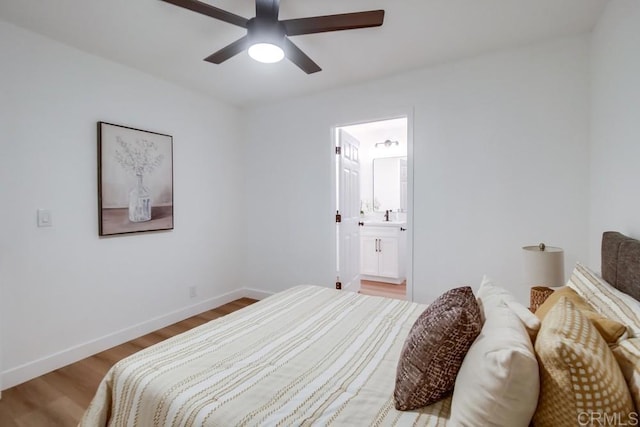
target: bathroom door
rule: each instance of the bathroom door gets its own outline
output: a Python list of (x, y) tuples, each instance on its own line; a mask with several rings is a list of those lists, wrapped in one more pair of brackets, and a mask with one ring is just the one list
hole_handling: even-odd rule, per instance
[(360, 215), (360, 175), (359, 140), (340, 128), (338, 135), (338, 145), (339, 149), (337, 153), (338, 172), (337, 176), (338, 182), (338, 209), (341, 215), (341, 222), (337, 223), (338, 233), (338, 245), (339, 267), (338, 276), (343, 285), (343, 289), (351, 290), (357, 292), (360, 288), (360, 233), (359, 229)]

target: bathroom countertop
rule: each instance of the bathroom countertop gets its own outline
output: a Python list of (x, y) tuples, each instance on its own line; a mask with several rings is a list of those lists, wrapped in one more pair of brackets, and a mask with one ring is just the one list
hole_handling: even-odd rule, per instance
[(390, 221), (370, 220), (364, 220), (363, 222), (365, 226), (374, 226), (379, 227), (377, 226), (389, 227), (406, 226), (406, 221)]

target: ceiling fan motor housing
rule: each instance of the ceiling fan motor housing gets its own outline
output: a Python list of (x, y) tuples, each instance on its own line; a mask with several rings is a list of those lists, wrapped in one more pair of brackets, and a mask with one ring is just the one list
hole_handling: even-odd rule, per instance
[(247, 25), (249, 46), (258, 43), (267, 43), (282, 47), (286, 32), (285, 26), (281, 22), (266, 18), (255, 17), (248, 20)]

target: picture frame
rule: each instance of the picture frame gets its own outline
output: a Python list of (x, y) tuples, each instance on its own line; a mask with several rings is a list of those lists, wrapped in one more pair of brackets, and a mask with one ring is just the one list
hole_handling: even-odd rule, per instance
[(173, 203), (173, 136), (105, 122), (99, 121), (98, 126), (98, 194), (99, 236), (106, 236), (164, 230), (172, 230), (174, 226)]

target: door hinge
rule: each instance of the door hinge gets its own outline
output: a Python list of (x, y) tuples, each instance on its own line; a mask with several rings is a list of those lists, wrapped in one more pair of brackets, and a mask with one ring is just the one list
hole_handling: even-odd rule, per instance
[(340, 146), (336, 146), (335, 149), (335, 154), (337, 155), (341, 155), (342, 150)]
[(338, 210), (337, 212), (336, 210), (335, 221), (337, 223), (341, 223), (341, 215)]

